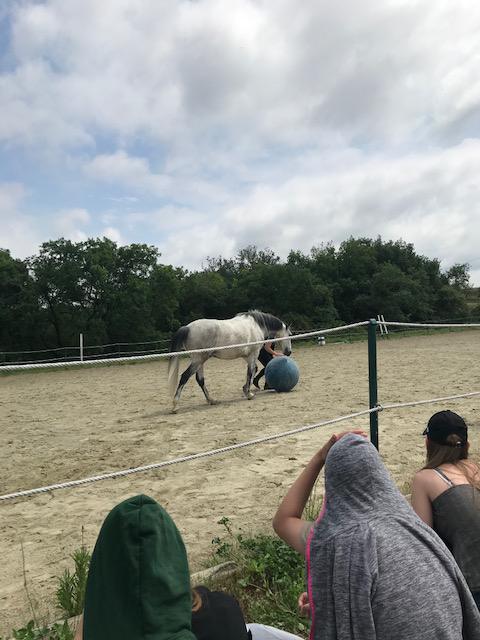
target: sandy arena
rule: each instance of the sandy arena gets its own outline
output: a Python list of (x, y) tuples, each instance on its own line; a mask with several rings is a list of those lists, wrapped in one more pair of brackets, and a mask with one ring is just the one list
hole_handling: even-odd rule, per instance
[[(242, 361), (208, 361), (204, 372), (211, 395), (222, 402), (216, 406), (207, 406), (199, 388), (192, 379), (184, 390), (178, 414), (172, 416), (167, 391), (165, 362), (21, 374), (0, 378), (0, 432), (1, 494), (173, 458), (344, 415), (368, 407), (367, 342), (321, 346), (294, 346), (294, 356), (301, 370), (301, 382), (291, 394), (261, 392), (250, 402), (240, 395), (246, 368)], [(85, 543), (92, 548), (104, 516), (118, 502), (131, 495), (146, 493), (156, 498), (171, 513), (187, 543), (192, 571), (199, 569), (211, 549), (211, 539), (224, 533), (217, 521), (225, 515), (245, 531), (268, 531), (278, 501), (303, 465), (331, 433), (351, 428), (368, 428), (368, 417), (227, 454), (154, 471), (20, 500), (0, 503), (0, 549), (2, 557), (0, 592), (0, 635), (25, 624), (31, 617), (25, 590), (21, 546), (23, 542), (27, 583), (39, 616), (51, 620), (58, 616), (53, 604), (57, 577), (71, 562), (68, 557), (81, 543), (83, 526)], [(423, 399), (480, 390), (480, 332), (472, 331), (378, 341), (379, 401), (383, 403)], [(413, 471), (422, 465), (424, 441), (420, 435), (429, 416), (446, 405), (438, 404), (380, 413), (380, 453), (405, 494)], [(451, 401), (447, 406), (462, 414), (472, 428), (470, 438), (474, 454), (480, 451), (480, 398)]]

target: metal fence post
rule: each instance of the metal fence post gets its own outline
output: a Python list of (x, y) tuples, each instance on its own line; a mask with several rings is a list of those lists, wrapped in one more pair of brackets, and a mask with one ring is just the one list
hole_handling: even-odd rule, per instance
[[(377, 373), (377, 360), (376, 337), (377, 321), (374, 319), (370, 319), (368, 327), (368, 358), (369, 380), (369, 408), (373, 408), (377, 406), (378, 402)], [(378, 412), (372, 412), (370, 415), (370, 438), (373, 445), (379, 450), (378, 431)]]
[(80, 333), (79, 347), (80, 355), (80, 361), (83, 361), (84, 359), (83, 346), (83, 333)]

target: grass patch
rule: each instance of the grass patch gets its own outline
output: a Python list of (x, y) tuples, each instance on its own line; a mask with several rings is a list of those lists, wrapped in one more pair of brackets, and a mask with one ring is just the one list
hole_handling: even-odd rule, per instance
[[(58, 587), (56, 593), (56, 606), (62, 614), (62, 622), (42, 626), (29, 595), (29, 601), (31, 605), (33, 618), (23, 627), (12, 631), (9, 637), (13, 640), (73, 640), (74, 634), (66, 619), (79, 615), (83, 612), (86, 584), (91, 555), (82, 543), (82, 546), (71, 555), (74, 565), (73, 571), (66, 569), (58, 579)], [(0, 637), (0, 640), (6, 640), (6, 638)], [(25, 586), (28, 595), (27, 584)]]
[(300, 616), (297, 605), (298, 597), (305, 589), (304, 559), (277, 537), (263, 534), (245, 535), (240, 531), (235, 533), (228, 518), (222, 518), (219, 522), (225, 528), (225, 534), (213, 540), (214, 549), (213, 558), (214, 563), (232, 561), (239, 567), (238, 574), (215, 581), (211, 588), (221, 589), (235, 596), (239, 602), (247, 622), (255, 622), (269, 625), (305, 637), (308, 629), (308, 621)]
[[(210, 587), (223, 590), (235, 596), (239, 602), (247, 622), (254, 622), (269, 625), (303, 637), (308, 635), (309, 621), (298, 613), (298, 597), (306, 588), (305, 562), (303, 557), (274, 535), (259, 534), (247, 535), (240, 531), (234, 531), (228, 518), (222, 518), (219, 522), (224, 528), (224, 535), (213, 540), (214, 550), (211, 564), (232, 561), (237, 565), (238, 571), (235, 575), (215, 580)], [(304, 509), (303, 517), (310, 522), (317, 518), (322, 506), (323, 495), (318, 495), (314, 489)]]
[(50, 627), (42, 627), (38, 628), (32, 619), (26, 626), (20, 629), (14, 630), (13, 629), (11, 638), (14, 640), (73, 640), (74, 634), (66, 621), (62, 623), (57, 623)]

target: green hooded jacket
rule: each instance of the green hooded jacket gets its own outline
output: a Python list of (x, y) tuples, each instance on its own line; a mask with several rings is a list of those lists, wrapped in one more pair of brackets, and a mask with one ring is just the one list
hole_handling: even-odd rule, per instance
[(103, 523), (93, 553), (87, 582), (85, 602), (83, 640), (195, 640), (191, 627), (191, 610), (192, 604), (189, 571), (185, 548), (180, 534), (172, 519), (160, 505), (147, 496), (140, 495), (123, 501), (111, 511)]

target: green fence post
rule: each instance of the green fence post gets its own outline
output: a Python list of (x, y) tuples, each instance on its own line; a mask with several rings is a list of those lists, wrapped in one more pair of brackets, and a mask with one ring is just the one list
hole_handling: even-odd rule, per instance
[[(377, 406), (378, 402), (377, 375), (377, 360), (376, 337), (377, 321), (374, 319), (370, 319), (368, 327), (368, 357), (369, 379), (369, 408), (373, 408)], [(373, 445), (379, 450), (378, 431), (378, 412), (372, 412), (370, 415), (370, 438)]]

